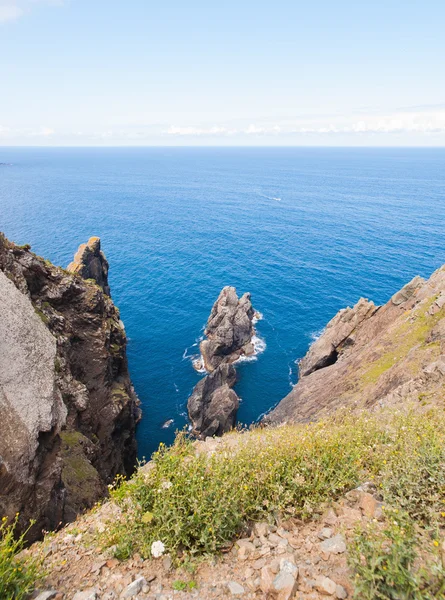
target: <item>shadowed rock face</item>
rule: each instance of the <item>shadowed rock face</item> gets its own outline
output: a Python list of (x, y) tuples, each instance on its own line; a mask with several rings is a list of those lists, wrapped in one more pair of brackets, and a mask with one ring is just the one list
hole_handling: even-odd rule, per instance
[(215, 435), (220, 436), (234, 427), (236, 420), (236, 416), (239, 405), (239, 399), (236, 393), (231, 389), (236, 381), (236, 371), (232, 364), (222, 364), (211, 373), (199, 381), (195, 387), (188, 401), (188, 411), (194, 434), (202, 438)]
[(42, 529), (51, 529), (74, 518), (78, 512), (90, 506), (107, 492), (107, 486), (118, 473), (131, 474), (136, 458), (135, 428), (140, 415), (138, 401), (129, 378), (126, 355), (126, 337), (117, 309), (109, 297), (95, 284), (52, 265), (30, 252), (11, 243), (0, 234), (0, 514), (11, 516), (20, 511), (22, 527), (31, 517), (37, 521), (30, 535), (31, 540), (38, 537)]
[(253, 325), (254, 311), (250, 299), (250, 293), (245, 293), (239, 300), (234, 287), (226, 286), (221, 292), (211, 311), (206, 327), (205, 332), (207, 339), (201, 342), (200, 347), (205, 369), (210, 372), (217, 368), (220, 364), (234, 362), (243, 355), (253, 354), (254, 350), (251, 342), (255, 331)]
[(80, 245), (72, 263), (68, 266), (67, 271), (80, 275), (83, 279), (94, 279), (96, 282), (109, 297), (110, 295), (110, 288), (108, 284), (108, 275), (109, 265), (104, 254), (101, 250), (101, 243), (99, 237), (91, 237), (86, 244)]
[(445, 379), (445, 266), (433, 273), (428, 282), (417, 276), (397, 293), (382, 307), (376, 307), (372, 302), (362, 299), (352, 308), (343, 309), (331, 320), (322, 336), (314, 343), (300, 363), (300, 379), (293, 389), (264, 420), (263, 423), (302, 422), (315, 419), (344, 406), (351, 408), (371, 407), (377, 403), (381, 405), (395, 405), (412, 401), (416, 403), (443, 402)]

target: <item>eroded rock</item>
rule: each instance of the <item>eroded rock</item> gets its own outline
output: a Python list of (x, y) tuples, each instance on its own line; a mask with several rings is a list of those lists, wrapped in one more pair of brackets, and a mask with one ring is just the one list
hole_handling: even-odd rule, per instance
[(94, 279), (96, 282), (109, 297), (110, 295), (110, 288), (108, 282), (108, 275), (109, 265), (104, 254), (101, 250), (101, 242), (99, 237), (91, 237), (86, 244), (81, 244), (76, 254), (73, 261), (67, 268), (68, 271), (79, 275), (85, 279)]
[(249, 355), (253, 353), (252, 339), (255, 333), (253, 322), (255, 312), (252, 306), (249, 293), (245, 293), (242, 297), (238, 298), (235, 288), (227, 285), (221, 292), (213, 307), (205, 329), (206, 339), (201, 342), (200, 349), (205, 369), (210, 373), (223, 363), (232, 363), (244, 355)]
[(202, 438), (215, 435), (219, 436), (233, 428), (236, 422), (236, 416), (239, 405), (239, 399), (236, 393), (231, 389), (236, 381), (236, 372), (233, 365), (225, 363), (216, 368), (213, 372), (201, 379), (195, 387), (188, 401), (188, 412), (194, 434)]

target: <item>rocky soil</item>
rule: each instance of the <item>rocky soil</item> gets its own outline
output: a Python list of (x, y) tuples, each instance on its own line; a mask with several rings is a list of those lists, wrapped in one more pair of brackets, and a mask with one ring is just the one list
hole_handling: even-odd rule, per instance
[(293, 389), (264, 420), (265, 423), (304, 422), (334, 411), (342, 406), (372, 407), (378, 403), (382, 406), (415, 401), (421, 402), (432, 400), (440, 403), (444, 400), (445, 362), (445, 266), (433, 273), (429, 281), (416, 277), (390, 299), (384, 306), (378, 307), (363, 298), (352, 308), (343, 309), (329, 322), (323, 334), (312, 346), (299, 364), (300, 380)]
[(73, 519), (81, 511), (91, 506), (107, 493), (107, 486), (118, 473), (129, 474), (133, 471), (136, 458), (135, 426), (140, 416), (138, 400), (132, 386), (127, 367), (125, 331), (118, 310), (103, 289), (109, 290), (104, 279), (108, 266), (101, 252), (98, 238), (88, 245), (88, 252), (101, 263), (96, 263), (100, 285), (92, 278), (97, 271), (89, 270), (88, 280), (57, 267), (32, 253), (27, 246), (19, 247), (0, 235), (0, 417), (1, 421), (0, 450), (0, 513), (11, 518), (19, 511), (22, 527), (32, 518), (37, 520), (30, 533), (30, 540), (38, 537), (43, 529), (50, 530)]

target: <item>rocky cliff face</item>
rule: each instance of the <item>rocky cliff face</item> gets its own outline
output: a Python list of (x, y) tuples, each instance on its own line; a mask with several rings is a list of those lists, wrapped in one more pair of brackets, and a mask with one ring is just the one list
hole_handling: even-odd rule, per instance
[(0, 236), (0, 514), (10, 516), (20, 512), (22, 524), (32, 517), (37, 520), (30, 537), (37, 537), (43, 529), (51, 529), (74, 518), (76, 514), (106, 494), (107, 486), (118, 473), (129, 474), (134, 468), (136, 457), (135, 427), (140, 416), (138, 402), (129, 377), (126, 355), (126, 335), (117, 309), (109, 297), (109, 289), (106, 275), (108, 268), (97, 238), (86, 246), (96, 259), (89, 261), (88, 282), (77, 274), (69, 273), (36, 256), (26, 247), (19, 247)]
[(371, 407), (377, 403), (381, 405), (393, 405), (407, 401), (422, 402), (444, 402), (445, 366), (445, 266), (432, 275), (428, 282), (417, 276), (390, 299), (384, 306), (378, 307), (363, 298), (352, 308), (343, 309), (331, 320), (322, 336), (314, 343), (300, 363), (300, 380), (292, 390), (265, 419), (264, 423), (278, 423), (288, 421), (308, 421), (343, 406), (354, 407)]

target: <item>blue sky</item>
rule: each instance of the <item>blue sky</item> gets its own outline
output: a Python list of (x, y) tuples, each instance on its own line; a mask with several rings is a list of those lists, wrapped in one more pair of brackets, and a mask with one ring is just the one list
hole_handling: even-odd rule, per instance
[(445, 145), (445, 4), (443, 0), (406, 1), (287, 0), (227, 0), (220, 2), (189, 0), (0, 0), (0, 145)]

